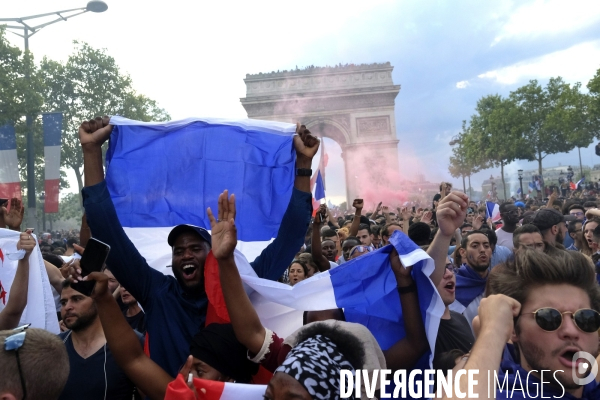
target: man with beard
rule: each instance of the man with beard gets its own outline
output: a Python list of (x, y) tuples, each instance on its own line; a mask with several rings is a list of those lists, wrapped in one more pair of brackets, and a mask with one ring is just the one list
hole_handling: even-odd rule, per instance
[[(69, 358), (70, 370), (69, 377), (59, 400), (76, 399), (96, 400), (109, 399), (116, 399), (131, 400), (134, 390), (134, 386), (124, 373), (117, 365), (111, 353), (110, 349), (106, 344), (106, 340), (94, 300), (71, 287), (69, 281), (64, 281), (64, 287), (61, 294), (61, 314), (63, 322), (70, 330), (59, 335), (66, 347)], [(143, 344), (143, 337), (137, 333), (141, 347)]]
[[(175, 277), (165, 275), (150, 267), (129, 239), (121, 226), (104, 177), (102, 157), (102, 144), (109, 138), (112, 131), (109, 117), (83, 122), (78, 132), (84, 158), (85, 180), (82, 195), (88, 223), (95, 237), (111, 246), (111, 251), (106, 261), (114, 275), (140, 303), (146, 313), (147, 333), (147, 346), (152, 359), (174, 378), (189, 355), (189, 344), (195, 335), (205, 324), (208, 302), (204, 284), (204, 267), (206, 258), (211, 248), (211, 236), (205, 228), (185, 224), (177, 225), (170, 233), (167, 240), (172, 249), (172, 270)], [(251, 264), (258, 277), (275, 280), (281, 276), (304, 242), (304, 237), (312, 214), (312, 199), (310, 187), (311, 164), (320, 142), (303, 126), (299, 126), (292, 142), (296, 152), (296, 172), (293, 191), (288, 207), (283, 217), (277, 237)]]
[(496, 235), (498, 239), (498, 245), (506, 247), (513, 251), (513, 234), (516, 228), (519, 221), (519, 212), (518, 207), (511, 203), (503, 203), (500, 207), (500, 214), (503, 223), (502, 227), (496, 230)]
[(492, 255), (492, 248), (488, 238), (482, 231), (472, 231), (462, 238), (459, 253), (462, 264), (456, 272), (456, 301), (450, 305), (450, 309), (464, 315), (470, 325), (472, 325), (473, 318), (477, 315), (477, 310), (484, 293)]
[[(589, 259), (577, 252), (568, 252), (568, 257), (560, 261), (543, 253), (528, 249), (516, 254), (516, 263), (509, 264), (495, 275), (495, 286), (500, 292), (481, 301), (479, 312), (480, 331), (464, 370), (478, 370), (478, 381), (471, 390), (475, 397), (507, 399), (539, 398), (600, 399), (600, 387), (593, 376), (588, 376), (591, 361), (574, 355), (579, 352), (586, 352), (594, 358), (598, 355), (598, 330), (600, 326), (600, 289), (594, 280), (595, 270)], [(468, 380), (460, 378), (459, 386), (461, 391), (467, 390)], [(498, 382), (495, 395), (489, 395), (489, 388), (494, 386), (494, 382)]]
[(565, 216), (553, 208), (544, 208), (537, 211), (532, 222), (540, 231), (544, 240), (550, 245), (560, 248), (564, 250), (562, 245), (567, 231), (566, 222), (575, 220), (575, 216)]

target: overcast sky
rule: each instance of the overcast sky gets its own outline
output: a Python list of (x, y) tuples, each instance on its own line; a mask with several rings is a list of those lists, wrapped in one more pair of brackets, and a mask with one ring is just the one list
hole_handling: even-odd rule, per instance
[[(30, 47), (38, 62), (43, 56), (65, 61), (73, 48), (72, 40), (85, 41), (95, 47), (106, 48), (122, 69), (131, 75), (136, 90), (154, 99), (176, 119), (194, 116), (247, 117), (238, 99), (245, 96), (245, 74), (302, 67), (353, 63), (392, 62), (394, 83), (402, 85), (396, 101), (396, 126), (402, 154), (411, 154), (410, 162), (401, 162), (401, 172), (408, 177), (422, 170), (429, 181), (450, 179), (447, 169), (451, 149), (448, 143), (460, 130), (462, 120), (469, 119), (479, 97), (497, 93), (504, 95), (535, 78), (545, 84), (549, 77), (561, 75), (568, 82), (586, 84), (600, 66), (600, 1), (593, 1), (327, 1), (242, 1), (220, 2), (106, 0), (109, 10), (101, 14), (90, 13), (47, 27), (30, 39)], [(85, 0), (23, 0), (3, 2), (0, 16), (17, 17), (84, 6)], [(327, 141), (330, 163), (327, 173), (328, 197), (335, 201), (346, 196), (339, 145)], [(575, 152), (550, 156), (544, 160), (544, 166), (579, 165)], [(583, 164), (593, 165), (600, 162), (591, 147), (582, 151)], [(472, 178), (473, 187), (479, 188), (483, 179), (500, 171), (485, 170)], [(506, 172), (515, 175), (518, 168), (533, 169), (537, 165), (521, 161), (510, 166)], [(22, 38), (8, 34), (12, 44), (23, 47)]]

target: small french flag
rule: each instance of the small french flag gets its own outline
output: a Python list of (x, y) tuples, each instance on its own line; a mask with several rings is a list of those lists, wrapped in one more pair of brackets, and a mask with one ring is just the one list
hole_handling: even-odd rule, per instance
[(53, 113), (44, 113), (42, 117), (43, 121), (44, 145), (45, 173), (45, 198), (44, 211), (47, 213), (57, 213), (59, 210), (59, 194), (60, 172), (61, 139), (62, 125), (62, 112), (55, 112)]
[(16, 146), (16, 140), (15, 129), (12, 124), (7, 124), (0, 127), (0, 198), (16, 198), (21, 199), (21, 187), (18, 166), (18, 162)]
[(500, 220), (501, 219), (500, 215), (499, 206), (497, 203), (486, 201), (486, 218), (491, 218), (492, 222), (496, 222)]
[(179, 374), (175, 380), (170, 383), (165, 394), (164, 400), (196, 400), (199, 398), (205, 400), (236, 400), (240, 399), (253, 400), (263, 400), (266, 389), (266, 385), (241, 384), (237, 383), (229, 383), (217, 381), (213, 381), (196, 378), (193, 379), (193, 385), (199, 397), (197, 397), (185, 382), (183, 375)]

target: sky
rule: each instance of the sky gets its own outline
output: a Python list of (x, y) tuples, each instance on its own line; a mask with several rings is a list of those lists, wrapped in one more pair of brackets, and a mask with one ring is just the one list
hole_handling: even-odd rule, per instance
[[(394, 67), (392, 78), (402, 88), (396, 99), (395, 114), (402, 176), (409, 179), (422, 172), (429, 181), (451, 180), (460, 188), (463, 183), (449, 176), (448, 167), (452, 137), (460, 131), (462, 122), (469, 119), (479, 98), (491, 94), (507, 95), (533, 78), (545, 84), (550, 77), (561, 76), (569, 83), (581, 82), (584, 87), (600, 67), (600, 2), (594, 0), (550, 1), (419, 1), (415, 0), (395, 1), (380, 0), (358, 1), (240, 1), (218, 2), (107, 0), (108, 10), (100, 14), (89, 13), (46, 27), (30, 39), (30, 48), (38, 61), (43, 57), (65, 61), (73, 50), (73, 40), (84, 41), (97, 48), (105, 48), (116, 60), (122, 71), (129, 73), (137, 91), (155, 100), (175, 119), (197, 116), (247, 118), (239, 99), (246, 96), (244, 80), (247, 73), (267, 72), (311, 65), (320, 66), (350, 63), (390, 62)], [(18, 17), (85, 6), (82, 0), (23, 0), (3, 3), (0, 17)], [(338, 144), (326, 139), (330, 162), (327, 171), (327, 196), (334, 204), (345, 200), (344, 172)], [(577, 150), (570, 153), (547, 156), (543, 166), (579, 165)], [(499, 170), (489, 169), (474, 175), (471, 181), (474, 188), (480, 190), (483, 179), (499, 175)], [(516, 176), (517, 169), (535, 169), (537, 164), (518, 160), (506, 169), (506, 175)], [(584, 165), (600, 164), (592, 146), (581, 153)], [(12, 44), (23, 47), (23, 39), (9, 34)], [(72, 173), (72, 189), (77, 187)]]

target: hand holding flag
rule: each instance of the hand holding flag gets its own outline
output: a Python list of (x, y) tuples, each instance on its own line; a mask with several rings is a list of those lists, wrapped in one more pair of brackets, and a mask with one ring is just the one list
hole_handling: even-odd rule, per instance
[(312, 135), (305, 125), (300, 125), (298, 122), (296, 131), (297, 135), (293, 138), (294, 145), (297, 155), (297, 161), (299, 168), (311, 168), (312, 159), (317, 152), (319, 147), (319, 139), (318, 139)]
[(96, 117), (95, 119), (88, 121), (84, 121), (79, 128), (79, 136), (80, 142), (83, 148), (90, 147), (99, 147), (109, 138), (112, 131), (113, 126), (108, 123), (110, 119), (107, 115), (103, 117)]

